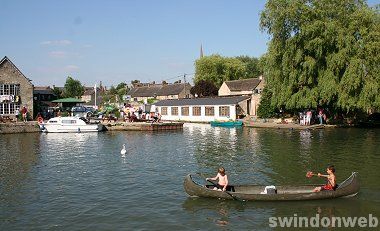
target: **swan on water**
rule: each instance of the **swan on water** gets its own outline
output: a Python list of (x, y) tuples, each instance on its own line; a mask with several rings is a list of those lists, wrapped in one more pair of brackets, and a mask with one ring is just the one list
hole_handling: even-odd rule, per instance
[(120, 153), (124, 155), (125, 154), (126, 154), (125, 144), (123, 144), (123, 147)]

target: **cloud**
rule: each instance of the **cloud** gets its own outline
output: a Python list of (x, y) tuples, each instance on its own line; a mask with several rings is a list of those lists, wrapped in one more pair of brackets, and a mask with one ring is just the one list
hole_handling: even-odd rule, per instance
[(80, 69), (78, 66), (74, 65), (67, 65), (65, 66), (47, 66), (39, 67), (35, 68), (36, 71), (40, 73), (49, 74), (61, 74), (66, 75), (67, 71), (68, 72), (76, 71)]
[(63, 51), (51, 51), (50, 53), (49, 51), (49, 56), (53, 58), (67, 58), (68, 54), (67, 52)]
[(80, 69), (78, 66), (74, 65), (67, 65), (67, 67), (66, 65), (64, 69), (67, 71), (75, 71)]
[(73, 43), (69, 40), (46, 40), (48, 41), (44, 41), (39, 44), (43, 45), (70, 45)]

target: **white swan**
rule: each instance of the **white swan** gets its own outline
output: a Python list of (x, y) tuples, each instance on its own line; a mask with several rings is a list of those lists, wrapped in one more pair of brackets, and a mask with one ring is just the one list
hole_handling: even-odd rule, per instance
[(119, 152), (123, 155), (127, 154), (126, 153), (125, 144), (123, 144), (123, 147), (121, 151)]

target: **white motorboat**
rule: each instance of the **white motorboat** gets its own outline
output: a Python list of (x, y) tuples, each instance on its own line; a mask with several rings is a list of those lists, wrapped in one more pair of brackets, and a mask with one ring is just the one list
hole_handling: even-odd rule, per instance
[(40, 127), (43, 132), (57, 133), (82, 132), (97, 132), (102, 130), (102, 125), (100, 124), (92, 124), (86, 123), (85, 119), (84, 118), (72, 117), (56, 117), (49, 119), (46, 123), (42, 123), (41, 122)]

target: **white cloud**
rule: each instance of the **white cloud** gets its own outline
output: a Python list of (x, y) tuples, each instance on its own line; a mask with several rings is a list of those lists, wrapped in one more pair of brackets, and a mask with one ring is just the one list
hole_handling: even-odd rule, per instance
[(66, 67), (65, 65), (65, 70), (68, 71), (74, 71), (79, 70), (79, 67), (75, 65), (67, 65)]
[(46, 40), (48, 41), (44, 41), (39, 44), (43, 45), (70, 45), (73, 43), (69, 40)]
[(64, 51), (51, 51), (50, 53), (49, 51), (49, 56), (53, 58), (66, 58), (68, 55), (68, 53)]

